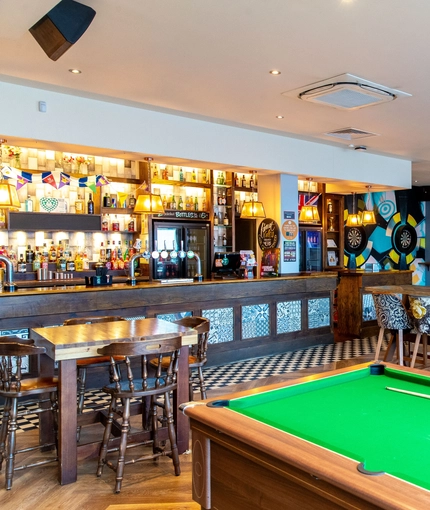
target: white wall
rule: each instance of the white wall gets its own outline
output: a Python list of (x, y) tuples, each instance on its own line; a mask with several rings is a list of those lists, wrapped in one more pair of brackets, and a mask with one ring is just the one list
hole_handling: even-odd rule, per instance
[[(266, 169), (288, 173), (295, 175), (302, 174), (325, 178), (348, 179), (373, 185), (380, 184), (408, 189), (411, 185), (411, 163), (403, 160), (364, 153), (358, 153), (350, 150), (242, 128), (235, 127), (127, 106), (6, 82), (0, 82), (0, 135), (10, 136), (141, 153), (161, 157), (185, 158), (200, 161)], [(40, 113), (37, 106), (40, 99), (47, 103), (47, 113)]]

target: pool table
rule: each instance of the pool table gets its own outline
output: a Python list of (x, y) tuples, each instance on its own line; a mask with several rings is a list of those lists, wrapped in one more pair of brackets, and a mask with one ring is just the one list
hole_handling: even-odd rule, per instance
[(189, 417), (192, 432), (193, 472), (193, 497), (203, 509), (220, 510), (269, 510), (374, 509), (378, 508), (418, 510), (430, 507), (430, 373), (386, 363), (376, 364), (372, 362), (230, 395), (226, 397), (184, 404), (181, 409)]

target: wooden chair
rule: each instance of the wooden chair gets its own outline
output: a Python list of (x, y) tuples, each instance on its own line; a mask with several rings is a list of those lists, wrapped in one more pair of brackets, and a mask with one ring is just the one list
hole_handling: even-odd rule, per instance
[[(4, 398), (4, 406), (2, 420), (0, 428), (0, 472), (4, 459), (6, 463), (5, 486), (8, 491), (12, 488), (13, 476), (15, 471), (31, 467), (38, 466), (57, 461), (57, 457), (38, 461), (27, 464), (15, 465), (15, 458), (17, 454), (40, 449), (44, 450), (51, 449), (56, 445), (56, 441), (22, 449), (17, 449), (16, 441), (17, 421), (19, 417), (31, 414), (38, 414), (48, 411), (52, 412), (55, 435), (57, 430), (57, 378), (23, 378), (23, 359), (28, 356), (38, 355), (46, 353), (45, 348), (32, 345), (32, 340), (25, 340), (14, 337), (0, 337), (0, 397)], [(25, 409), (18, 412), (18, 399), (29, 399), (22, 404), (37, 404), (37, 408)]]
[[(170, 394), (177, 389), (178, 358), (181, 345), (181, 336), (168, 340), (125, 342), (114, 343), (97, 350), (102, 355), (111, 357), (112, 369), (114, 376), (114, 382), (102, 389), (111, 396), (108, 418), (101, 447), (97, 472), (97, 476), (101, 476), (104, 464), (116, 472), (115, 492), (120, 493), (123, 478), (125, 465), (156, 458), (163, 455), (171, 456), (176, 477), (180, 474), (180, 467)], [(132, 443), (129, 439), (128, 434), (130, 426), (130, 400), (141, 399), (143, 404), (149, 399), (149, 403), (151, 418), (151, 440), (144, 442)], [(109, 441), (115, 414), (121, 418), (121, 435), (119, 448), (109, 449)], [(140, 456), (136, 458), (126, 460), (126, 449), (134, 447), (152, 444), (152, 452)], [(162, 447), (158, 434), (159, 422), (165, 420), (167, 425), (170, 448)], [(134, 356), (142, 356), (141, 373), (137, 379), (133, 375), (130, 358)], [(124, 377), (122, 381), (118, 373), (115, 356), (125, 356), (126, 369), (123, 370)], [(158, 359), (158, 364), (155, 374), (150, 375), (149, 359), (154, 356)], [(117, 461), (114, 463), (107, 459), (107, 454), (114, 451), (118, 451)], [(165, 356), (170, 360), (166, 371), (162, 371), (162, 363)], [(144, 404), (142, 410), (142, 428), (146, 420)], [(159, 421), (157, 409), (162, 408), (163, 419)]]
[[(207, 353), (210, 328), (210, 320), (202, 317), (185, 317), (175, 321), (172, 323), (195, 329), (198, 333), (198, 343), (194, 345), (190, 346), (189, 361), (189, 398), (191, 402), (193, 399), (193, 387), (192, 370), (197, 368), (199, 379), (199, 383), (201, 399), (207, 399), (205, 384), (202, 367), (207, 363)], [(162, 367), (164, 370), (170, 361), (164, 357), (163, 362), (164, 366)], [(151, 363), (155, 368), (158, 362), (155, 358)]]
[(392, 337), (388, 348), (384, 358), (384, 362), (390, 347), (395, 338), (397, 343), (398, 361), (399, 365), (404, 365), (404, 340), (403, 336), (404, 330), (413, 330), (413, 324), (402, 301), (397, 295), (389, 294), (373, 294), (378, 325), (380, 329), (379, 332), (377, 345), (375, 353), (375, 362), (379, 359), (383, 339), (386, 330), (390, 330)]
[[(83, 413), (86, 386), (87, 374), (88, 369), (91, 369), (104, 366), (110, 366), (110, 356), (104, 357), (96, 357), (77, 360), (78, 395), (77, 411), (79, 415)], [(88, 317), (83, 317), (67, 319), (62, 325), (66, 326), (84, 324), (91, 324), (109, 322), (122, 321), (127, 320), (120, 316), (90, 316)], [(77, 434), (77, 439), (79, 442), (81, 427), (78, 427)], [(119, 358), (118, 361), (123, 361), (124, 358)]]

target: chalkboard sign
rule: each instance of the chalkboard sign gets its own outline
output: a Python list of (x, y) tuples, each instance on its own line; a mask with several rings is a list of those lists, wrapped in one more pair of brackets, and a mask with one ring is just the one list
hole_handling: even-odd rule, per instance
[(260, 249), (264, 250), (276, 248), (278, 246), (279, 238), (279, 227), (274, 220), (269, 218), (265, 218), (260, 224), (258, 230), (258, 241)]

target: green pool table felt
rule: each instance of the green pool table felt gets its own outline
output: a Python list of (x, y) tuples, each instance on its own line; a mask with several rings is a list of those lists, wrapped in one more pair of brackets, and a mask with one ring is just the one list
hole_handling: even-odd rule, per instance
[(390, 387), (430, 395), (430, 378), (385, 367), (384, 375), (371, 375), (369, 367), (306, 382), (229, 401), (229, 409), (242, 414), (364, 464), (366, 470), (373, 472), (381, 471), (426, 489), (430, 490), (430, 399), (390, 391), (385, 388)]

